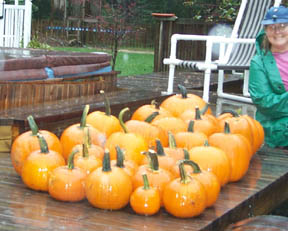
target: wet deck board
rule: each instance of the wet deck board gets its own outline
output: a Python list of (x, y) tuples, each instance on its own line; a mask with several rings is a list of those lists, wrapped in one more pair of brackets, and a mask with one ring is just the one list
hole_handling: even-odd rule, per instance
[(222, 188), (220, 195), (215, 205), (211, 208), (206, 209), (203, 214), (195, 218), (187, 219), (181, 219), (175, 218), (166, 213), (164, 209), (154, 216), (148, 217), (139, 216), (134, 213), (128, 205), (124, 210), (116, 211), (106, 211), (95, 208), (90, 205), (87, 200), (75, 203), (66, 203), (57, 201), (51, 198), (48, 193), (34, 191), (29, 189), (22, 183), (21, 178), (17, 175), (12, 166), (10, 160), (9, 153), (0, 153), (0, 230), (7, 230), (101, 230), (125, 230), (129, 231), (144, 230), (154, 231), (165, 230), (209, 230), (213, 231), (222, 230), (231, 223), (256, 215), (266, 214), (285, 200), (288, 199), (288, 189), (287, 185), (288, 175), (288, 152), (276, 149), (271, 149), (264, 147), (252, 159), (249, 170), (243, 179), (236, 183), (229, 183)]

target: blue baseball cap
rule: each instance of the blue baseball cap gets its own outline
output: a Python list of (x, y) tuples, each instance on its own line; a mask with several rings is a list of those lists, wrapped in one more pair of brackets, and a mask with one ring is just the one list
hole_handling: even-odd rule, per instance
[(283, 6), (278, 6), (280, 7), (271, 7), (267, 12), (264, 18), (261, 23), (263, 25), (275, 24), (282, 23), (288, 23), (288, 8), (287, 8)]

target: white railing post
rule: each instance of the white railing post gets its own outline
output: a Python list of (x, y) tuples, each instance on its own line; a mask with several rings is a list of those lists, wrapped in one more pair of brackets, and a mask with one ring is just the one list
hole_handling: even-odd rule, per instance
[(31, 30), (32, 12), (32, 4), (31, 0), (25, 0), (25, 7), (24, 22), (24, 26), (23, 41), (23, 45), (25, 49), (27, 47), (29, 42), (30, 42), (31, 36)]
[(0, 0), (0, 15), (2, 18), (0, 20), (0, 47), (2, 47), (4, 43), (4, 30), (5, 26), (4, 28), (5, 13), (5, 9), (4, 0)]

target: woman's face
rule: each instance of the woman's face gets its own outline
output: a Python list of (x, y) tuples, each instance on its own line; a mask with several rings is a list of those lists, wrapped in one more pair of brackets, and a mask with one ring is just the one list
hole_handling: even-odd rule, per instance
[(288, 23), (282, 23), (278, 24), (274, 24), (265, 26), (265, 28), (266, 34), (268, 39), (271, 44), (271, 51), (274, 52), (283, 52), (288, 51)]

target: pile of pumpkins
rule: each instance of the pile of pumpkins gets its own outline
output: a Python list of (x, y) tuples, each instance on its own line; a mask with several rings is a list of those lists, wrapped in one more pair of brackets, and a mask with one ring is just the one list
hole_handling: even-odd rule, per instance
[(197, 95), (187, 93), (185, 88), (179, 84), (180, 93), (166, 98), (160, 105), (153, 101), (150, 105), (143, 105), (133, 112), (131, 119), (123, 120), (130, 108), (125, 108), (120, 112), (118, 118), (111, 115), (109, 101), (102, 91), (106, 112), (96, 111), (89, 113), (89, 105), (85, 106), (80, 123), (68, 126), (62, 133), (60, 138), (46, 130), (39, 130), (32, 116), (27, 117), (31, 130), (21, 134), (14, 140), (11, 150), (11, 158), (13, 166), (27, 187), (39, 191), (47, 191), (55, 200), (76, 202), (86, 198), (96, 208), (111, 210), (119, 210), (130, 204), (131, 208), (138, 214), (147, 215), (154, 215), (162, 206), (171, 215), (181, 218), (193, 217), (202, 213), (207, 207), (211, 207), (216, 201), (223, 186), (228, 183), (238, 181), (246, 174), (252, 157), (264, 142), (264, 131), (259, 122), (247, 115), (240, 115), (233, 111), (226, 111), (217, 117), (213, 115), (210, 106)]

